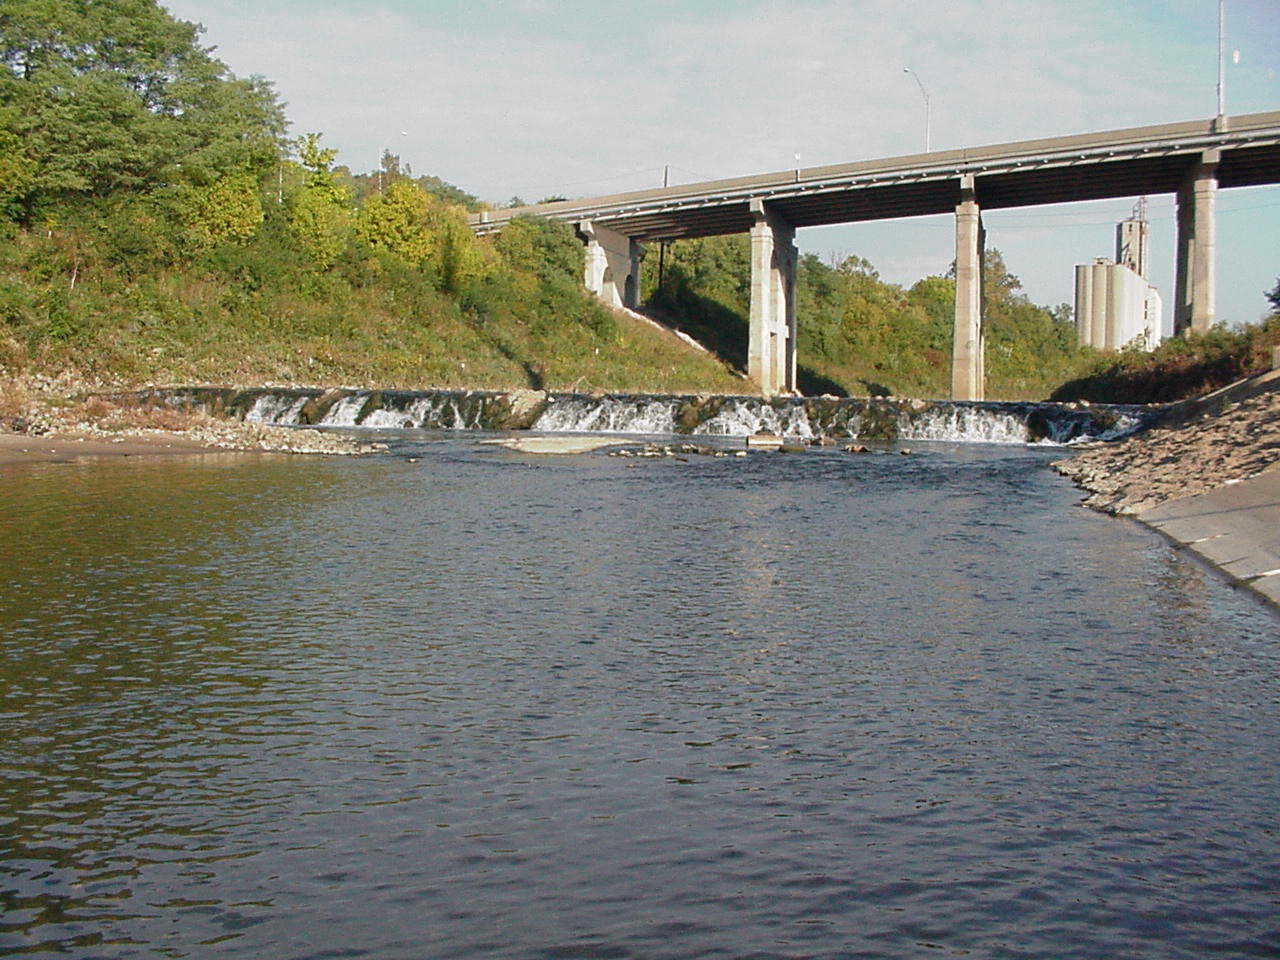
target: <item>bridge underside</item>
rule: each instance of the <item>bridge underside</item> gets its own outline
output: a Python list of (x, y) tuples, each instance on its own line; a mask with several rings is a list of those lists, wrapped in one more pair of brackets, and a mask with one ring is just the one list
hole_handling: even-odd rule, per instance
[(804, 227), (945, 214), (956, 217), (957, 294), (953, 351), (953, 394), (958, 400), (983, 398), (983, 334), (981, 292), (984, 211), (1165, 193), (1177, 195), (1177, 268), (1174, 304), (1175, 332), (1209, 329), (1214, 320), (1214, 208), (1217, 189), (1280, 183), (1280, 112), (934, 153), (718, 181), (475, 215), (472, 227), (484, 234), (516, 215), (532, 214), (575, 222), (587, 246), (586, 285), (610, 304), (634, 306), (644, 243), (739, 233), (752, 235), (749, 372), (766, 395), (795, 390), (795, 229)]

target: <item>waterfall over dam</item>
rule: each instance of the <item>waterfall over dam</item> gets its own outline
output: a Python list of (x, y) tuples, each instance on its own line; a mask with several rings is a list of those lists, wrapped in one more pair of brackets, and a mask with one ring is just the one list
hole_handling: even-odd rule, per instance
[(976, 402), (893, 399), (718, 396), (594, 395), (532, 391), (422, 391), (291, 388), (237, 389), (193, 387), (147, 390), (140, 399), (263, 424), (343, 428), (573, 432), (600, 432), (639, 435), (747, 436), (761, 431), (801, 439), (823, 436), (854, 439), (968, 442), (1005, 444), (1064, 443), (1116, 439), (1142, 428), (1155, 414), (1144, 407), (1033, 402)]

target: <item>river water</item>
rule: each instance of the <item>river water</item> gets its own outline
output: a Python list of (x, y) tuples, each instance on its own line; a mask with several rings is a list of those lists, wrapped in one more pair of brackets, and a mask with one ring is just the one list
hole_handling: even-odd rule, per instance
[(538, 458), (453, 438), (401, 434), (379, 458), (233, 456), (11, 468), (0, 477), (0, 956), (287, 958), (1275, 957), (1280, 939), (1280, 620), (1136, 525), (1086, 512), (1043, 448), (919, 445), (913, 455), (812, 452), (636, 461), (597, 454)]

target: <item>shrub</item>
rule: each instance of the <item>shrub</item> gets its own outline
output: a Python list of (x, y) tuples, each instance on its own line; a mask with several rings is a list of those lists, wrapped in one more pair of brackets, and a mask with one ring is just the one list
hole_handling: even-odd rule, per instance
[(264, 219), (264, 213), (257, 180), (246, 171), (224, 177), (205, 187), (195, 189), (190, 192), (184, 205), (187, 233), (195, 249), (202, 250), (226, 244), (245, 244), (255, 237)]

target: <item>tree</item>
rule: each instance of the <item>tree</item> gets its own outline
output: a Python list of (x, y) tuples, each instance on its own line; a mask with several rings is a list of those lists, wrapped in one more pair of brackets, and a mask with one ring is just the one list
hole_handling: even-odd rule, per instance
[(468, 222), (465, 209), (459, 206), (449, 206), (441, 204), (435, 210), (433, 227), (438, 239), (441, 285), (444, 290), (456, 294), (462, 292), (471, 281), (478, 277), (484, 268), (484, 257)]
[(188, 234), (196, 249), (206, 249), (228, 243), (244, 244), (253, 239), (264, 219), (258, 182), (246, 173), (236, 173), (225, 177), (206, 187), (196, 188), (191, 192), (186, 207), (186, 225)]
[(1280, 278), (1278, 278), (1276, 285), (1266, 296), (1274, 311), (1280, 312)]
[(429, 232), (434, 199), (410, 181), (398, 180), (389, 184), (382, 193), (367, 198), (360, 212), (357, 229), (360, 236), (373, 248), (386, 251), (411, 265), (419, 267), (438, 253), (437, 239)]
[(5, 0), (0, 9), (0, 131), (17, 138), (32, 172), (23, 194), (30, 204), (71, 196), (106, 196), (118, 190), (141, 192), (179, 182), (206, 185), (237, 170), (261, 173), (275, 161), (284, 126), (283, 111), (266, 81), (237, 79), (198, 42), (200, 27), (173, 18), (154, 0)]
[(332, 199), (344, 202), (350, 198), (335, 178), (332, 165), (337, 155), (337, 149), (320, 146), (322, 135), (318, 133), (308, 133), (299, 137), (294, 143), (300, 163), (305, 172), (304, 183), (306, 188), (324, 193)]
[(870, 260), (857, 255), (848, 255), (838, 265), (836, 270), (847, 276), (861, 276), (873, 280), (879, 280), (879, 274)]
[(1009, 272), (1000, 250), (993, 247), (985, 251), (983, 259), (983, 296), (989, 302), (1003, 302), (1019, 296), (1022, 287), (1020, 279)]
[(300, 162), (305, 171), (303, 186), (291, 195), (288, 202), (288, 216), (289, 230), (318, 267), (325, 270), (334, 263), (346, 245), (352, 224), (350, 195), (336, 180), (332, 168), (337, 150), (320, 146), (320, 133), (302, 135), (295, 143)]
[(27, 194), (34, 178), (35, 164), (22, 153), (20, 141), (15, 135), (0, 128), (0, 221), (11, 219), (18, 212), (16, 202)]

